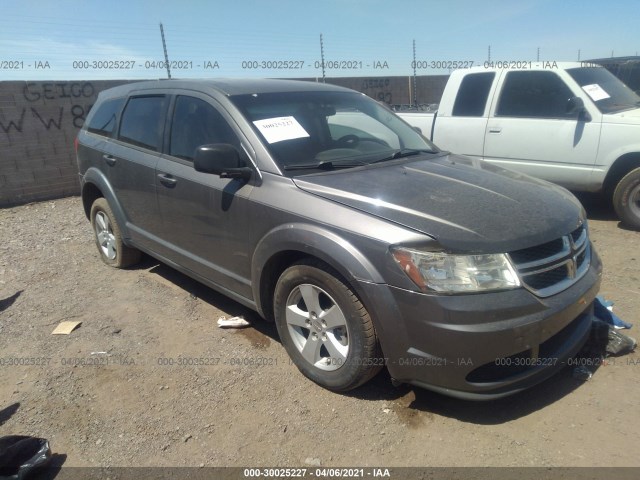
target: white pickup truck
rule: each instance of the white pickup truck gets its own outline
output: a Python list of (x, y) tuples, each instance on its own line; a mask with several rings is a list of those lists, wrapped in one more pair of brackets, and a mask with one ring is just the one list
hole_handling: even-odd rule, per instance
[(604, 192), (612, 200), (616, 211), (621, 220), (632, 228), (640, 229), (640, 97), (604, 68), (598, 65), (582, 62), (515, 62), (506, 68), (475, 67), (451, 73), (436, 113), (396, 112), (406, 121), (432, 140), (442, 149), (478, 158), (562, 185), (574, 191)]

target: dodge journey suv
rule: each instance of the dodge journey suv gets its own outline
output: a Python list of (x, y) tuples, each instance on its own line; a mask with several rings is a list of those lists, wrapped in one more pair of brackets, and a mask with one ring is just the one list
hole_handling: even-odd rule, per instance
[(163, 80), (128, 84), (101, 92), (76, 140), (83, 203), (102, 260), (113, 267), (130, 267), (145, 252), (274, 321), (284, 348), (300, 371), (321, 386), (338, 392), (353, 389), (370, 379), (382, 368), (387, 368), (395, 383), (409, 383), (446, 394), (471, 399), (491, 399), (511, 394), (538, 383), (560, 369), (586, 342), (593, 317), (593, 301), (600, 285), (601, 263), (591, 244), (584, 209), (565, 189), (476, 160), (443, 152), (381, 104), (357, 92), (325, 84), (279, 80)]

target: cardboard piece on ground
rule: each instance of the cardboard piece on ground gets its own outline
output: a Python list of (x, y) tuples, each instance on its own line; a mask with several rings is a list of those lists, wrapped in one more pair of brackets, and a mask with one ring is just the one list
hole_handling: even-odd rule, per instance
[(64, 335), (68, 335), (82, 323), (81, 321), (63, 321), (56, 327), (52, 333), (52, 335), (57, 335), (59, 334)]

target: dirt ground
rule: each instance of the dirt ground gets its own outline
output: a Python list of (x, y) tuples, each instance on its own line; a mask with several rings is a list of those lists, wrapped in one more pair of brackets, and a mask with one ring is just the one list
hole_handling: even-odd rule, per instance
[[(640, 357), (636, 353), (610, 360), (585, 382), (574, 379), (568, 369), (526, 393), (491, 403), (471, 403), (406, 386), (394, 388), (385, 371), (364, 387), (345, 395), (328, 392), (304, 378), (288, 360), (273, 325), (260, 320), (254, 313), (148, 257), (136, 268), (118, 271), (101, 263), (78, 197), (0, 210), (0, 431), (0, 435), (21, 434), (45, 437), (66, 466), (332, 466), (640, 466)], [(615, 302), (614, 312), (636, 326), (628, 334), (635, 337), (640, 326), (640, 233), (624, 230), (609, 209), (598, 205), (598, 199), (586, 198), (592, 238), (605, 266), (601, 294)], [(254, 327), (233, 331), (216, 328), (219, 316), (244, 315)], [(83, 322), (71, 335), (50, 335), (57, 324), (65, 319)]]

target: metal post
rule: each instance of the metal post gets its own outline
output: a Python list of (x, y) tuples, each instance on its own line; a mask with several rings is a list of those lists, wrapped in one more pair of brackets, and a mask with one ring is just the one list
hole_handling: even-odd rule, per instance
[(322, 75), (322, 79), (323, 83), (326, 83), (325, 68), (324, 50), (323, 43), (323, 36), (324, 35), (320, 34), (320, 41), (321, 59)]
[(417, 100), (417, 81), (416, 58), (416, 43), (414, 38), (413, 43), (413, 104), (416, 109), (418, 105)]
[(165, 63), (167, 71), (168, 78), (171, 79), (171, 75), (169, 62), (164, 33), (163, 26), (161, 22), (160, 24), (160, 29), (162, 42), (164, 53), (165, 59)]

